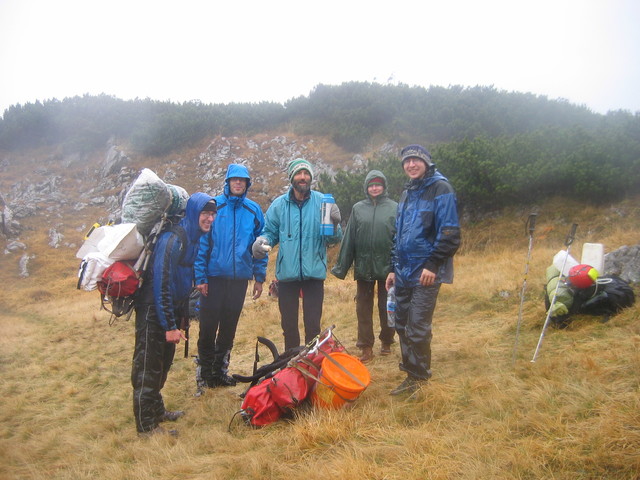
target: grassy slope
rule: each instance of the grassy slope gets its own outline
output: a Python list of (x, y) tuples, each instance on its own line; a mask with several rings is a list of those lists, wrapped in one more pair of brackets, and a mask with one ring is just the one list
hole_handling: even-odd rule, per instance
[[(373, 382), (352, 408), (333, 412), (305, 410), (292, 422), (282, 421), (261, 430), (253, 430), (230, 420), (240, 404), (241, 387), (208, 391), (204, 397), (194, 398), (194, 364), (178, 353), (164, 393), (169, 407), (187, 409), (187, 416), (178, 422), (181, 438), (139, 439), (134, 432), (129, 375), (133, 341), (133, 322), (119, 322), (109, 327), (105, 313), (98, 311), (96, 293), (75, 292), (75, 249), (47, 248), (47, 233), (30, 224), (32, 243), (40, 245), (32, 277), (18, 280), (14, 267), (1, 269), (0, 280), (5, 286), (0, 305), (0, 378), (0, 479), (113, 479), (320, 478), (384, 479), (417, 478), (441, 479), (458, 478), (553, 479), (636, 478), (640, 475), (640, 330), (637, 304), (603, 324), (593, 317), (578, 317), (566, 331), (548, 330), (538, 362), (530, 363), (545, 315), (541, 292), (545, 268), (560, 248), (572, 221), (581, 224), (572, 251), (578, 258), (583, 242), (604, 242), (606, 251), (638, 243), (640, 219), (638, 199), (613, 207), (592, 208), (556, 201), (540, 207), (516, 363), (511, 362), (528, 241), (523, 229), (527, 211), (507, 211), (500, 217), (464, 227), (465, 246), (456, 258), (456, 284), (443, 287), (434, 323), (433, 359), (434, 379), (414, 402), (387, 396), (400, 379), (397, 345), (391, 357), (376, 357), (370, 367)], [(250, 373), (256, 334), (281, 342), (276, 302), (266, 296), (255, 302), (248, 300), (240, 324), (231, 364), (234, 372)], [(326, 285), (325, 324), (336, 323), (336, 335), (355, 354), (355, 283), (329, 278)], [(197, 339), (197, 324), (191, 334)]]

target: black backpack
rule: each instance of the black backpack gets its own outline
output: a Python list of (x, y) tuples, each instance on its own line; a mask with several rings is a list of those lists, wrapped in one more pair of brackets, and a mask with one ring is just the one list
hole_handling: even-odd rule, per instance
[(633, 290), (629, 284), (619, 277), (615, 275), (611, 275), (607, 277), (600, 277), (596, 286), (594, 294), (589, 298), (583, 301), (578, 309), (580, 313), (595, 315), (613, 315), (620, 312), (623, 309), (632, 306), (635, 302), (635, 295)]

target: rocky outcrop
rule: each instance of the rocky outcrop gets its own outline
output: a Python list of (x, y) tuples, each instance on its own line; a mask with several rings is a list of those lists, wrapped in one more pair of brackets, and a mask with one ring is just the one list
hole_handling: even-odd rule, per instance
[(633, 246), (623, 246), (605, 255), (604, 260), (604, 276), (615, 274), (624, 280), (629, 283), (640, 283), (640, 244)]
[(106, 177), (110, 175), (117, 174), (124, 168), (130, 165), (130, 160), (128, 156), (121, 151), (114, 145), (110, 145), (101, 169), (101, 177)]

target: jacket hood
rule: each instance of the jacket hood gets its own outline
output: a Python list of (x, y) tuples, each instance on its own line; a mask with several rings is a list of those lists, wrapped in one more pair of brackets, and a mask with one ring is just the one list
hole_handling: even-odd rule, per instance
[(367, 197), (369, 197), (368, 191), (367, 187), (369, 182), (374, 178), (379, 177), (384, 180), (384, 188), (383, 192), (380, 197), (387, 195), (387, 179), (385, 175), (381, 171), (377, 170), (372, 170), (367, 173), (363, 185), (364, 192)]
[(251, 178), (248, 170), (244, 165), (238, 164), (229, 164), (225, 178), (224, 192), (225, 196), (230, 197), (229, 179), (234, 177), (243, 178), (247, 178), (247, 187), (244, 194), (240, 197), (244, 198), (247, 195), (248, 191), (251, 186)]
[(199, 224), (199, 216), (206, 203), (215, 199), (211, 196), (201, 192), (197, 192), (190, 196), (186, 206), (185, 217), (180, 221), (180, 225), (185, 229), (187, 236), (190, 240), (197, 241), (202, 233)]

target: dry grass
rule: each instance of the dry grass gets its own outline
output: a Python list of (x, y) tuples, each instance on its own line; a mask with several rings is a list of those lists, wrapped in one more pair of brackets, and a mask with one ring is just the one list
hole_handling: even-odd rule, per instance
[[(456, 259), (456, 283), (442, 289), (434, 323), (433, 359), (434, 379), (413, 400), (391, 397), (387, 394), (403, 377), (398, 370), (398, 345), (390, 357), (377, 356), (370, 365), (372, 383), (352, 408), (336, 411), (301, 409), (295, 418), (256, 431), (231, 418), (240, 406), (240, 387), (207, 391), (203, 397), (195, 397), (194, 364), (179, 350), (164, 393), (169, 408), (184, 408), (188, 414), (178, 422), (180, 439), (162, 437), (139, 439), (135, 432), (131, 405), (130, 364), (133, 346), (133, 321), (109, 326), (106, 313), (98, 311), (96, 294), (75, 291), (75, 249), (52, 249), (46, 246), (46, 234), (33, 225), (31, 244), (39, 245), (31, 277), (19, 280), (5, 255), (0, 275), (3, 285), (0, 350), (0, 478), (7, 479), (286, 479), (292, 478), (415, 479), (631, 479), (640, 477), (640, 329), (637, 304), (603, 324), (593, 317), (578, 317), (567, 330), (548, 330), (537, 363), (530, 362), (544, 318), (542, 291), (544, 270), (561, 246), (572, 220), (581, 224), (572, 251), (579, 258), (582, 242), (603, 242), (607, 251), (638, 242), (640, 215), (637, 202), (595, 209), (551, 203), (541, 211), (531, 263), (517, 359), (512, 359), (523, 270), (528, 241), (522, 224), (528, 212), (506, 212), (504, 216), (464, 228), (465, 246)], [(266, 336), (282, 346), (276, 301), (265, 296), (257, 301), (248, 300), (240, 324), (232, 361), (233, 372), (250, 373), (256, 335)], [(336, 323), (336, 335), (355, 354), (355, 282), (329, 278), (326, 284), (325, 324)], [(197, 323), (191, 332), (197, 339)]]

